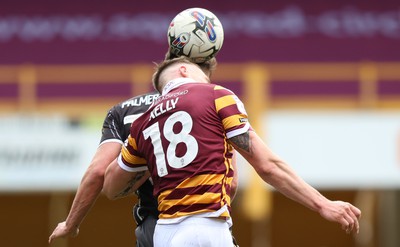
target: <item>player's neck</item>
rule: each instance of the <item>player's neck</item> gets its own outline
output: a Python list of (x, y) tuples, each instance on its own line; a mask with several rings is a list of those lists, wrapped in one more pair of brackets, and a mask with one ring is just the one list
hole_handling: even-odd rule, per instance
[(194, 79), (190, 78), (186, 78), (180, 77), (181, 78), (176, 78), (166, 83), (167, 84), (163, 87), (162, 94), (163, 95), (164, 95), (171, 91), (173, 89), (179, 86), (187, 83), (191, 83), (196, 82)]

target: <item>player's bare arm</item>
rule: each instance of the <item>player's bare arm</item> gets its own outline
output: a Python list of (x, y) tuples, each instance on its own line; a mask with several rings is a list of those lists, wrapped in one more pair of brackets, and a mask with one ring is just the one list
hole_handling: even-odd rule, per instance
[(263, 180), (274, 187), (283, 194), (289, 198), (317, 212), (327, 220), (339, 223), (347, 233), (359, 231), (359, 224), (358, 220), (361, 215), (361, 211), (349, 203), (340, 201), (333, 201), (329, 200), (298, 176), (288, 164), (277, 156), (268, 148), (254, 131), (249, 131), (248, 134), (244, 134), (240, 135), (236, 138), (230, 138), (230, 141), (235, 148), (253, 167)]
[(117, 160), (114, 160), (109, 166), (106, 171), (103, 189), (104, 194), (111, 200), (114, 200), (131, 194), (135, 191), (150, 177), (150, 173), (147, 171), (133, 172), (129, 172), (122, 169), (118, 164)]
[(145, 176), (145, 172), (143, 171), (144, 172), (139, 172), (135, 173), (135, 174), (131, 179), (131, 180), (127, 182), (126, 186), (120, 193), (116, 195), (115, 199), (124, 197), (134, 192), (133, 188), (138, 187), (140, 186), (135, 186), (138, 182), (139, 181)]
[(239, 181), (238, 180), (238, 176), (237, 159), (237, 155), (236, 151), (234, 151), (232, 159), (232, 166), (234, 171), (233, 179), (231, 185), (231, 191), (230, 198), (231, 196), (231, 201), (232, 203), (235, 198), (237, 193)]
[(75, 197), (71, 208), (66, 220), (58, 224), (48, 239), (50, 244), (56, 238), (69, 236), (74, 237), (78, 234), (80, 225), (94, 204), (100, 193), (101, 192), (104, 180), (104, 174), (107, 167), (110, 163), (113, 160), (117, 157), (121, 149), (121, 144), (116, 142), (108, 142), (110, 143), (105, 143), (99, 146), (92, 160), (90, 165), (84, 175)]
[(236, 150), (240, 149), (243, 151), (250, 152), (250, 144), (251, 146), (249, 135), (249, 131), (246, 132), (240, 135), (230, 138), (229, 140)]

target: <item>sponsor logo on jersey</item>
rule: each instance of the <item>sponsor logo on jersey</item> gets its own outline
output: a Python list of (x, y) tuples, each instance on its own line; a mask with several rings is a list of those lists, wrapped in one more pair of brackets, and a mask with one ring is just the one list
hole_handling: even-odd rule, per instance
[(166, 94), (167, 95), (162, 95), (157, 98), (157, 102), (156, 100), (155, 103), (165, 100), (172, 98), (174, 98), (180, 96), (185, 95), (190, 91), (188, 90), (183, 90), (185, 91), (180, 91), (172, 93)]
[(133, 106), (150, 105), (158, 98), (158, 94), (150, 94), (152, 95), (147, 95), (142, 97), (136, 98), (131, 99), (126, 101), (121, 104), (121, 108)]

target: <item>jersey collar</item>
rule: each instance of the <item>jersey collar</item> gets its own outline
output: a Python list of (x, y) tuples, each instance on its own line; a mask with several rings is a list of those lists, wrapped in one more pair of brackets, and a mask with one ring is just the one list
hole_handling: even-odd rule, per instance
[(168, 82), (164, 87), (162, 91), (162, 95), (164, 95), (171, 91), (173, 89), (179, 86), (188, 83), (190, 83), (197, 82), (191, 78), (177, 78)]

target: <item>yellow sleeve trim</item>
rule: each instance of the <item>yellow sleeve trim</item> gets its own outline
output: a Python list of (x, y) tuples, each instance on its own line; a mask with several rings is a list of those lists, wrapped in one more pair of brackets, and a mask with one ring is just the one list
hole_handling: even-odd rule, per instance
[(133, 149), (137, 150), (137, 147), (136, 140), (129, 135), (128, 137), (128, 141), (129, 145), (133, 147)]
[(222, 97), (221, 97), (215, 100), (215, 103), (217, 112), (223, 108), (231, 105), (236, 104), (236, 102), (232, 96), (233, 95), (227, 95)]
[(143, 158), (133, 155), (129, 152), (125, 146), (124, 146), (121, 151), (123, 159), (127, 161), (130, 164), (147, 164), (146, 160)]
[(247, 119), (247, 116), (244, 114), (238, 114), (226, 118), (222, 120), (223, 125), (225, 129), (228, 129), (242, 124), (244, 123), (240, 122), (240, 119)]

